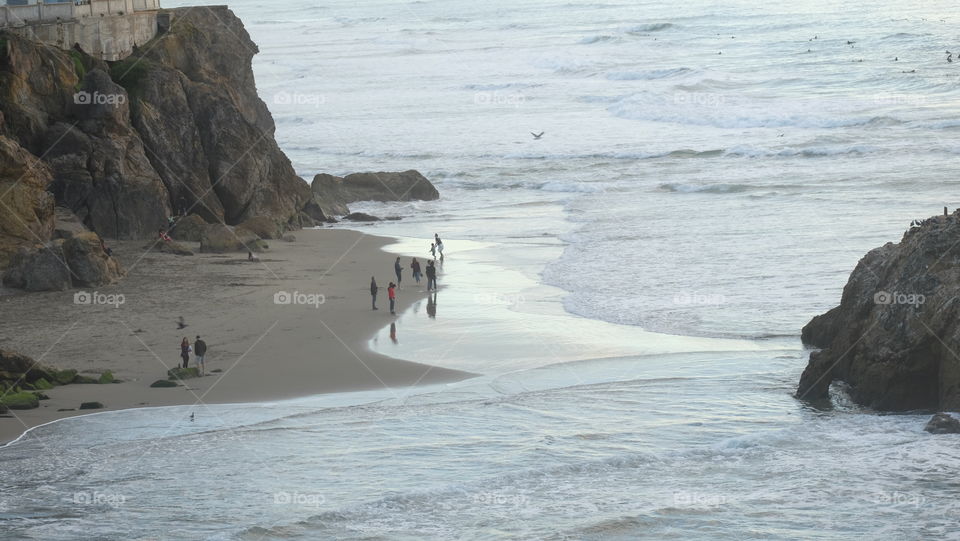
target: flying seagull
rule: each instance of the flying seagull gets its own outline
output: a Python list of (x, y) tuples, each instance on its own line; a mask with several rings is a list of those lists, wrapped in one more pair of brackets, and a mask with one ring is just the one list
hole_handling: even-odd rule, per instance
[(544, 135), (545, 131), (542, 131), (538, 134), (531, 132), (531, 134), (534, 138), (535, 140), (539, 140)]

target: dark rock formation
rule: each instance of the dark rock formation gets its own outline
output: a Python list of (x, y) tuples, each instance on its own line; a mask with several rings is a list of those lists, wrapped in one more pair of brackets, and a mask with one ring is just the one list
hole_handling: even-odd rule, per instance
[(0, 381), (8, 387), (25, 383), (33, 384), (41, 380), (49, 382), (56, 380), (56, 369), (37, 363), (30, 357), (10, 351), (0, 350)]
[(933, 434), (955, 434), (960, 433), (960, 421), (948, 414), (940, 412), (933, 415), (924, 428), (924, 430)]
[(255, 234), (246, 230), (220, 224), (210, 224), (203, 228), (201, 236), (200, 251), (205, 252), (220, 253), (240, 251), (263, 252), (268, 246)]
[(101, 247), (99, 238), (94, 232), (76, 233), (68, 239), (62, 239), (29, 248), (23, 247), (13, 258), (3, 276), (4, 284), (11, 287), (34, 291), (66, 290), (72, 287), (95, 287), (114, 283), (124, 275), (124, 271), (117, 260), (107, 255)]
[(188, 215), (190, 216), (181, 217), (176, 220), (173, 228), (168, 232), (174, 240), (193, 242), (200, 242), (202, 229), (207, 225), (206, 221), (198, 215)]
[(223, 5), (203, 8), (166, 10), (175, 24), (125, 61), (107, 64), (77, 51), (64, 51), (4, 33), (5, 48), (0, 54), (0, 211), (0, 268), (5, 267), (21, 245), (49, 242), (54, 232), (53, 200), (72, 211), (85, 226), (104, 237), (129, 239), (152, 238), (170, 215), (184, 209), (209, 221), (234, 225), (259, 215), (283, 223), (299, 224), (300, 213), (311, 198), (310, 187), (297, 176), (274, 140), (274, 122), (257, 93), (250, 62), (257, 49), (235, 15)]
[(167, 379), (162, 379), (154, 382), (149, 386), (152, 388), (171, 388), (179, 386), (175, 381), (165, 380)]
[(191, 379), (200, 377), (200, 373), (198, 367), (178, 368), (169, 369), (167, 373), (168, 376), (168, 380), (174, 381), (175, 380)]
[(855, 402), (880, 410), (960, 410), (960, 254), (960, 219), (955, 215), (928, 219), (923, 226), (911, 228), (898, 244), (889, 243), (868, 253), (857, 265), (844, 289), (839, 306), (811, 320), (802, 332), (802, 341), (823, 349), (812, 353), (797, 390), (798, 398), (813, 400), (827, 398), (829, 384), (837, 379), (848, 383), (850, 395)]
[(0, 270), (8, 265), (10, 260), (21, 246), (46, 241), (52, 236), (54, 225), (54, 199), (45, 189), (52, 178), (52, 174), (47, 166), (13, 140), (0, 135)]
[(154, 251), (162, 253), (167, 253), (182, 256), (193, 256), (194, 252), (188, 249), (179, 243), (174, 241), (167, 242), (161, 241), (154, 241), (143, 246), (143, 251)]
[(432, 183), (415, 170), (409, 170), (404, 172), (378, 172), (354, 173), (342, 178), (326, 174), (316, 175), (311, 185), (313, 196), (312, 205), (307, 205), (306, 212), (313, 206), (320, 208), (325, 215), (343, 215), (347, 204), (358, 201), (394, 201), (435, 200), (439, 198), (439, 193)]
[(242, 229), (251, 232), (259, 237), (263, 239), (278, 239), (282, 238), (284, 232), (284, 228), (274, 220), (267, 217), (252, 217), (240, 224), (236, 229)]
[(105, 407), (102, 403), (94, 401), (89, 402), (85, 402), (81, 403), (79, 409), (82, 410), (103, 409)]
[(375, 222), (382, 221), (382, 219), (378, 217), (368, 214), (359, 212), (355, 212), (347, 215), (343, 216), (343, 220), (349, 221), (360, 222)]

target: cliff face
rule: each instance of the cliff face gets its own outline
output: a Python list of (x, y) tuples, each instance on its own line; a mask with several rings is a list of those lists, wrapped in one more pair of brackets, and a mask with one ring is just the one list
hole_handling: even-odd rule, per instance
[(826, 398), (829, 384), (836, 379), (849, 384), (851, 397), (858, 403), (881, 410), (901, 411), (915, 409), (960, 410), (960, 215), (932, 218), (906, 232), (899, 244), (889, 243), (868, 253), (857, 265), (844, 289), (840, 305), (810, 321), (802, 332), (803, 342), (823, 349), (812, 354), (798, 386), (797, 396), (804, 399)]
[(283, 222), (293, 220), (311, 197), (310, 189), (296, 174), (273, 138), (274, 125), (269, 112), (257, 94), (250, 62), (257, 49), (239, 21), (227, 7), (170, 10), (173, 26), (126, 60), (108, 65), (78, 51), (66, 52), (11, 35), (0, 35), (0, 185), (3, 195), (0, 216), (0, 267), (4, 266), (19, 243), (48, 241), (53, 228), (53, 196), (57, 204), (70, 208), (89, 228), (103, 236), (128, 239), (154, 236), (172, 212), (185, 208), (209, 220), (236, 224), (254, 216), (267, 216)]

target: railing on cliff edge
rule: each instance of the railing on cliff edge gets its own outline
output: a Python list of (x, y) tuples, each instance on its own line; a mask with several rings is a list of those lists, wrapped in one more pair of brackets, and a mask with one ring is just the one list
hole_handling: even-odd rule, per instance
[(24, 5), (0, 5), (0, 27), (62, 22), (81, 19), (86, 17), (127, 14), (142, 11), (154, 11), (160, 9), (160, 0), (70, 0), (66, 1), (36, 0), (35, 3)]

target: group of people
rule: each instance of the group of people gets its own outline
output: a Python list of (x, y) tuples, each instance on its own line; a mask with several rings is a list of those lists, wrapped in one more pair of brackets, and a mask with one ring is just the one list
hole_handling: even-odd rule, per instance
[[(419, 285), (425, 273), (428, 292), (437, 290), (437, 272), (436, 259), (439, 252), (441, 265), (443, 261), (443, 245), (439, 235), (435, 234), (434, 243), (431, 244), (430, 252), (434, 259), (427, 261), (425, 270), (415, 256), (409, 265), (414, 282)], [(394, 270), (396, 277), (396, 283), (390, 281), (387, 289), (390, 306), (390, 313), (395, 315), (396, 299), (396, 291), (401, 288), (403, 273), (403, 265), (401, 261), (401, 257), (397, 257), (394, 263)], [(372, 300), (372, 310), (377, 310), (377, 300), (379, 289), (375, 277), (371, 277), (370, 286), (370, 292)]]
[(180, 353), (182, 361), (182, 368), (188, 368), (191, 353), (195, 354), (196, 360), (196, 364), (199, 370), (201, 376), (205, 375), (205, 358), (207, 351), (207, 345), (198, 334), (192, 346), (187, 337), (183, 337), (180, 347)]

